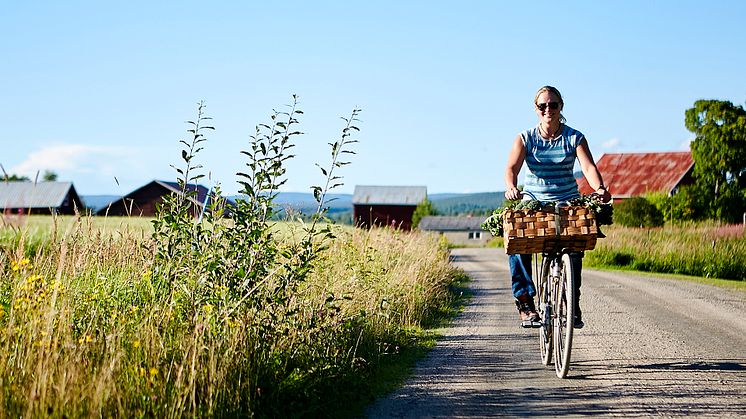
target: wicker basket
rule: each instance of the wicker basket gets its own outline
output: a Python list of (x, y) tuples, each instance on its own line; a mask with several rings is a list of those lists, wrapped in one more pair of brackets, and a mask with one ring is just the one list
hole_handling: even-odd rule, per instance
[(506, 254), (540, 253), (546, 251), (565, 249), (576, 251), (592, 250), (595, 246), (598, 232), (594, 211), (582, 206), (558, 207), (558, 213), (533, 210), (506, 210), (503, 215), (504, 238)]

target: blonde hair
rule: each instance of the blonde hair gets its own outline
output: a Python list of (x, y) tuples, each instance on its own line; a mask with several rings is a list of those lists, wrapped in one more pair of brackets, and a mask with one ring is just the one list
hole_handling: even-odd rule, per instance
[[(559, 100), (560, 106), (562, 109), (564, 102), (562, 96), (558, 89), (552, 86), (546, 85), (539, 89), (536, 93), (534, 101), (534, 105), (537, 105), (538, 98), (542, 93), (547, 92), (551, 93), (557, 96)], [(560, 112), (560, 122), (564, 124), (566, 122), (566, 118)]]

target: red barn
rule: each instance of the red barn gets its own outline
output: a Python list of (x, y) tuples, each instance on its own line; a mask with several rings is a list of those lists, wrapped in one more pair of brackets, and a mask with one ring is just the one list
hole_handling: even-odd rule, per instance
[(360, 227), (367, 228), (374, 226), (391, 226), (406, 230), (411, 230), (412, 222), (412, 217), (417, 206), (427, 198), (427, 189), (423, 186), (363, 186), (357, 185), (355, 189), (352, 200), (355, 224)]
[[(695, 183), (692, 176), (694, 164), (690, 151), (682, 152), (619, 153), (609, 153), (602, 155), (597, 162), (597, 166), (604, 180), (605, 185), (616, 201), (636, 196), (640, 196), (650, 192), (662, 192), (672, 196), (682, 186)], [(577, 180), (579, 188), (581, 194), (589, 194), (593, 191), (584, 177)]]
[[(172, 193), (181, 194), (181, 188), (177, 182), (171, 182), (155, 180), (147, 184), (112, 202), (97, 212), (97, 215), (120, 216), (146, 216), (151, 217), (156, 214), (157, 206), (163, 202), (163, 198)], [(206, 186), (191, 184), (186, 185), (187, 192), (196, 192), (196, 195), (190, 197), (195, 218), (199, 217), (206, 203), (210, 204), (207, 197), (211, 192)], [(230, 208), (233, 202), (226, 202)]]

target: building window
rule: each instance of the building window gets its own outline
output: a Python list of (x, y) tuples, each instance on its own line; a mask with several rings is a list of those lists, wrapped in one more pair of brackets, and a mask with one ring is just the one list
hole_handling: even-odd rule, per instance
[(471, 240), (480, 240), (482, 237), (482, 232), (480, 231), (470, 231), (468, 234), (468, 239)]

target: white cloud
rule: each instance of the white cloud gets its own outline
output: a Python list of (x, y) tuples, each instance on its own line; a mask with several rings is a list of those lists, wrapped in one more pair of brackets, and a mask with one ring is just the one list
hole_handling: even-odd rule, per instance
[(605, 149), (615, 149), (619, 147), (620, 141), (618, 138), (612, 138), (602, 143), (602, 148)]
[(74, 173), (112, 173), (112, 161), (130, 160), (136, 154), (135, 150), (127, 147), (105, 146), (94, 146), (79, 144), (59, 144), (42, 148), (33, 152), (21, 163), (11, 168), (9, 172), (34, 178), (37, 173), (42, 173), (47, 170), (55, 172)]

